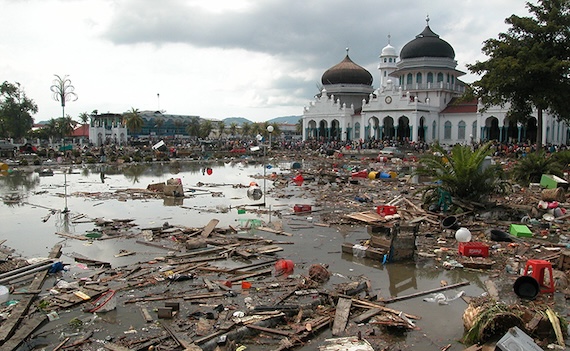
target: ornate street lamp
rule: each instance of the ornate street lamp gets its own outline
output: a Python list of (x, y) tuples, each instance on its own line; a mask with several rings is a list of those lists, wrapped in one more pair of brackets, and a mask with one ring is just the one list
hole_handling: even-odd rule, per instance
[(77, 94), (73, 91), (75, 89), (67, 75), (60, 77), (59, 75), (55, 75), (56, 79), (54, 79), (53, 84), (50, 88), (51, 92), (52, 90), (54, 100), (61, 102), (62, 110), (62, 117), (65, 117), (65, 105), (67, 101), (75, 101), (78, 99)]

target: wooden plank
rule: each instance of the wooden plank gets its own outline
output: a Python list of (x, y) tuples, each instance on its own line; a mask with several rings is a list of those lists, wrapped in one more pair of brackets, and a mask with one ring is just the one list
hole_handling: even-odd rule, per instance
[(438, 292), (455, 288), (468, 285), (471, 283), (467, 281), (466, 282), (456, 283), (458, 284), (453, 284), (438, 288), (428, 290), (416, 293), (398, 297), (383, 300), (380, 302), (387, 303), (392, 303), (398, 301), (404, 300), (415, 297), (423, 296), (432, 293)]
[(271, 268), (262, 270), (252, 273), (238, 276), (228, 279), (228, 281), (233, 282), (243, 280), (261, 275), (270, 274), (272, 273), (273, 269)]
[(211, 219), (209, 223), (207, 225), (203, 230), (201, 234), (201, 237), (205, 238), (209, 237), (211, 233), (217, 225), (219, 222), (219, 220), (217, 219)]
[(348, 298), (339, 297), (336, 308), (335, 318), (333, 324), (332, 335), (335, 336), (340, 335), (345, 330), (348, 320), (350, 313), (350, 308), (352, 304), (352, 300)]
[(141, 307), (141, 312), (143, 316), (143, 317), (147, 323), (153, 322), (153, 318), (151, 314), (150, 313), (147, 308), (143, 307)]
[(489, 280), (487, 280), (484, 282), (487, 292), (488, 292), (490, 297), (494, 299), (496, 301), (500, 301), (498, 289), (497, 288), (493, 281)]
[(102, 346), (109, 350), (114, 351), (134, 351), (134, 349), (127, 348), (113, 343), (111, 342), (105, 342), (107, 343), (103, 343)]
[[(35, 295), (27, 295), (21, 300), (11, 312), (9, 316), (0, 329), (0, 345), (4, 343), (14, 332), (18, 326), (24, 314), (26, 314), (28, 310), (35, 298)], [(28, 291), (40, 290), (48, 274), (48, 270), (37, 273), (35, 278), (28, 287)], [(48, 258), (53, 259), (60, 257), (62, 245), (58, 244), (53, 247), (48, 256)]]
[(379, 308), (372, 308), (367, 311), (353, 318), (353, 321), (356, 323), (360, 323), (364, 322), (369, 319), (381, 313), (383, 310)]
[(28, 336), (32, 333), (46, 320), (46, 316), (42, 314), (36, 314), (35, 316), (26, 320), (20, 325), (18, 329), (11, 338), (2, 345), (2, 350), (8, 351), (12, 351), (18, 349), (18, 348)]
[(289, 236), (293, 236), (293, 234), (278, 230), (266, 227), (258, 227), (255, 229), (262, 231), (271, 233), (279, 235)]

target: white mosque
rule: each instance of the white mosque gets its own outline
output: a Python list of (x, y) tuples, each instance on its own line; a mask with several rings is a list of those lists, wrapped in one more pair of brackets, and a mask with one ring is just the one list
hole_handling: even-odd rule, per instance
[[(537, 132), (537, 119), (535, 114), (524, 124), (508, 121), (506, 108), (496, 107), (481, 111), (483, 106), (475, 100), (470, 102), (458, 102), (458, 98), (465, 92), (465, 83), (458, 79), (466, 73), (456, 70), (457, 63), (453, 47), (431, 30), (428, 19), (425, 29), (402, 48), (398, 56), (397, 49), (389, 44), (382, 49), (378, 66), (380, 87), (376, 89), (372, 86), (373, 78), (371, 73), (351, 60), (348, 54), (341, 62), (324, 72), (321, 79), (323, 89), (303, 111), (303, 140), (336, 140), (340, 141), (363, 140), (405, 140), (430, 143), (436, 141), (446, 145), (492, 140), (507, 142), (536, 142)], [(566, 122), (560, 121), (544, 112), (543, 117), (542, 144), (567, 144), (570, 139), (570, 130)]]

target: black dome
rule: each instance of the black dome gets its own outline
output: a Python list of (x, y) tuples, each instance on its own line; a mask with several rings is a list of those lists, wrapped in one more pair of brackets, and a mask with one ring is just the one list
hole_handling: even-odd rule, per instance
[(354, 63), (347, 54), (345, 58), (341, 62), (325, 71), (321, 79), (322, 85), (341, 84), (353, 84), (372, 85), (373, 77), (366, 69)]
[(439, 36), (432, 31), (428, 24), (425, 28), (422, 33), (418, 34), (416, 38), (406, 44), (402, 49), (400, 53), (400, 59), (404, 59), (422, 57), (441, 57), (455, 59), (455, 52), (451, 45), (445, 41), (439, 38)]

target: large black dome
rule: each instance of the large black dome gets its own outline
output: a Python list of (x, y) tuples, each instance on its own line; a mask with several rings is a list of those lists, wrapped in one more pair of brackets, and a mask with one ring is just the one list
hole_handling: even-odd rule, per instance
[(432, 31), (428, 24), (422, 32), (416, 36), (416, 38), (406, 44), (402, 49), (400, 53), (400, 59), (405, 59), (423, 57), (441, 57), (455, 59), (455, 52), (451, 45), (445, 41), (439, 38), (439, 36)]
[(369, 72), (364, 68), (354, 63), (347, 54), (345, 58), (341, 62), (325, 71), (321, 79), (322, 85), (341, 84), (353, 84), (372, 85), (373, 78), (370, 72)]

